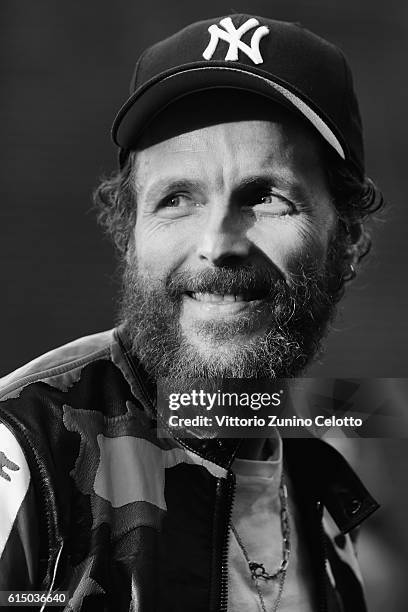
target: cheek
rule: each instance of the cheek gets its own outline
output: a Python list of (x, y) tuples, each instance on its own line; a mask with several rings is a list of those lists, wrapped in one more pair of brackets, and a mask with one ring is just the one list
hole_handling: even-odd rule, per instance
[(180, 263), (184, 260), (188, 251), (192, 236), (184, 224), (170, 223), (166, 220), (161, 220), (151, 216), (146, 216), (137, 220), (134, 231), (134, 244), (136, 257), (141, 267), (147, 272), (155, 277), (166, 276), (168, 272), (178, 267)]
[(293, 272), (298, 270), (300, 263), (307, 268), (319, 268), (325, 263), (329, 241), (333, 230), (332, 225), (318, 224), (312, 221), (289, 216), (269, 222), (256, 224), (247, 235), (254, 244), (264, 255), (268, 259), (283, 272)]

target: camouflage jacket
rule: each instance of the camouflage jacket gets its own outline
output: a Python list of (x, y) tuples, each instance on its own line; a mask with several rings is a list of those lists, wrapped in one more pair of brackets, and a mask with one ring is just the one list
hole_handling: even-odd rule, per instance
[[(220, 612), (228, 610), (228, 540), (235, 479), (230, 467), (239, 443), (232, 439), (166, 439), (157, 437), (154, 404), (141, 367), (131, 357), (120, 329), (82, 338), (41, 357), (1, 380), (0, 390), (0, 584), (0, 590), (68, 591), (64, 610), (82, 611), (131, 610), (138, 612)], [(330, 612), (364, 612), (366, 608), (350, 533), (378, 506), (340, 454), (327, 444), (317, 439), (284, 440), (284, 456), (304, 523), (304, 530), (319, 596), (319, 610)], [(323, 515), (328, 511), (337, 527), (327, 532)]]

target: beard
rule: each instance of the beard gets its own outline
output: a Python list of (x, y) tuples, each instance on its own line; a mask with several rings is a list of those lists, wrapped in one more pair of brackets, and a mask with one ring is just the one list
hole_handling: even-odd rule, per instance
[[(278, 278), (275, 268), (266, 262), (236, 267), (220, 267), (198, 272), (188, 270), (173, 272), (163, 279), (152, 279), (141, 270), (134, 256), (128, 258), (124, 268), (119, 320), (130, 342), (133, 356), (139, 360), (150, 377), (154, 379), (167, 378), (182, 384), (186, 379), (231, 378), (256, 378), (261, 379), (290, 378), (300, 375), (308, 363), (320, 350), (322, 340), (335, 313), (335, 306), (342, 294), (342, 282), (343, 256), (339, 238), (335, 237), (330, 244), (326, 261), (320, 270), (299, 265), (297, 272)], [(206, 340), (206, 350), (193, 343), (181, 326), (183, 295), (194, 292), (259, 296), (259, 306), (233, 319), (198, 321), (191, 323), (193, 334)], [(259, 335), (253, 334), (257, 317), (268, 322)], [(251, 333), (248, 340), (241, 341)]]

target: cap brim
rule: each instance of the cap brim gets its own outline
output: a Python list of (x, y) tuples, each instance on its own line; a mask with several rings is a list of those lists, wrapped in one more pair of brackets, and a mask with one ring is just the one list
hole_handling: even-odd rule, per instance
[(166, 75), (162, 78), (146, 85), (132, 95), (118, 113), (112, 128), (112, 137), (115, 143), (123, 149), (131, 150), (136, 147), (137, 140), (149, 122), (167, 106), (172, 102), (186, 95), (202, 90), (217, 88), (227, 88), (242, 89), (266, 96), (296, 111), (308, 120), (326, 141), (338, 154), (342, 159), (346, 159), (345, 148), (341, 142), (341, 137), (317, 109), (313, 108), (309, 101), (282, 83), (238, 67), (206, 65), (192, 68), (183, 69), (175, 73)]

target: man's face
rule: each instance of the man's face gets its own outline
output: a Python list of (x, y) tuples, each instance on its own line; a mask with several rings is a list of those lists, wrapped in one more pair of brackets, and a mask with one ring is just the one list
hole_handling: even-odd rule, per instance
[[(142, 359), (156, 376), (213, 375), (245, 376), (263, 374), (291, 375), (309, 358), (298, 336), (321, 335), (332, 309), (327, 294), (328, 254), (336, 226), (336, 214), (322, 168), (318, 138), (302, 120), (268, 102), (251, 96), (251, 110), (230, 109), (228, 119), (202, 96), (197, 122), (188, 113), (184, 102), (162, 114), (150, 128), (137, 155), (133, 178), (137, 196), (137, 217), (128, 254), (123, 316), (128, 322), (128, 330)], [(279, 351), (284, 348), (286, 354), (284, 367)], [(291, 353), (297, 365), (287, 363)]]

